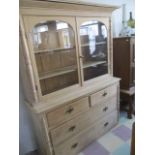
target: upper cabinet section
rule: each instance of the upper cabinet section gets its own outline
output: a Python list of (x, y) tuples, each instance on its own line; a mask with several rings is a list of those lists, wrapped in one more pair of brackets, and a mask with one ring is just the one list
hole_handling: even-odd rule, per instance
[(32, 31), (31, 35), (33, 42), (33, 49), (35, 56), (36, 65), (39, 78), (39, 81), (42, 94), (43, 95), (65, 88), (78, 83), (77, 62), (76, 54), (75, 41), (75, 37), (74, 32), (72, 28), (67, 22), (56, 20), (51, 20), (53, 21), (49, 21), (35, 25)]
[(24, 50), (20, 50), (24, 59), (21, 64), (25, 64), (24, 69), (21, 67), (24, 76), (27, 80), (25, 86), (32, 99), (26, 99), (32, 103), (37, 103), (43, 101), (63, 95), (69, 95), (68, 93), (80, 92), (85, 92), (96, 84), (102, 82), (102, 83), (112, 76), (112, 44), (111, 17), (112, 11), (118, 7), (103, 5), (82, 4), (68, 3), (40, 1), (22, 0), (20, 3), (20, 23), (22, 46)]
[(96, 20), (90, 20), (92, 21), (87, 21), (81, 24), (80, 27), (80, 41), (81, 47), (80, 45), (81, 51), (81, 55), (83, 66), (84, 77), (84, 81), (100, 76), (108, 73), (108, 57), (107, 40), (108, 32), (107, 34), (107, 29), (104, 23)]

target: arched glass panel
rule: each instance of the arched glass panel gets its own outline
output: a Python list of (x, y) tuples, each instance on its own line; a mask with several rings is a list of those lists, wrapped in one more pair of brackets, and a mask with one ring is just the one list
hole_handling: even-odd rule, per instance
[(64, 88), (78, 83), (77, 62), (75, 45), (75, 41), (74, 32), (72, 28), (68, 23), (56, 20), (57, 21), (49, 21), (44, 23), (40, 23), (36, 25), (33, 29), (32, 37), (33, 39), (33, 46), (35, 57), (37, 68), (37, 69), (39, 76), (41, 90), (43, 95), (59, 90)]
[(108, 64), (107, 45), (107, 31), (106, 27), (102, 22), (96, 21), (90, 21), (83, 23), (80, 27), (80, 34), (81, 46), (82, 56), (84, 75), (84, 80), (88, 80), (94, 78), (108, 73)]

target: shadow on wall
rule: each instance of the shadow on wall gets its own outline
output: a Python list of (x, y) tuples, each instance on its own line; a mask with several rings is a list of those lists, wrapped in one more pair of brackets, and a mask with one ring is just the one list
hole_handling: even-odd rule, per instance
[(19, 82), (20, 85), (19, 90), (19, 153), (20, 155), (24, 155), (29, 152), (35, 150), (37, 147), (33, 131), (32, 122), (29, 115), (29, 112), (25, 104), (24, 103), (23, 91), (22, 86), (20, 80)]

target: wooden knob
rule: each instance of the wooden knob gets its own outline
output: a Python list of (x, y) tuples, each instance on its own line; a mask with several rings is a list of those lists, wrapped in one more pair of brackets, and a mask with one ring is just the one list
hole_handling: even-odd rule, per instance
[(74, 108), (73, 107), (69, 107), (69, 108), (66, 112), (66, 113), (70, 113), (69, 114), (73, 112), (74, 110)]
[(106, 107), (102, 109), (104, 110), (102, 111), (106, 112), (108, 109), (108, 107)]
[(105, 92), (101, 95), (104, 96), (108, 95), (107, 94), (107, 92)]
[(107, 122), (103, 125), (106, 127), (109, 123)]
[(72, 145), (71, 148), (74, 149), (78, 146), (78, 143), (76, 143)]
[(73, 132), (75, 130), (76, 126), (73, 126), (68, 129), (69, 132)]

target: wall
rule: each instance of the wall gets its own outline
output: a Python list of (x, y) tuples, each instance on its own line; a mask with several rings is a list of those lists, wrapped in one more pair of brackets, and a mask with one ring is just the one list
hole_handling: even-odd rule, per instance
[[(23, 93), (21, 83), (20, 84), (20, 89), (19, 93), (20, 97), (19, 100), (19, 111), (20, 111), (19, 115), (20, 131), (19, 135), (20, 137), (19, 141), (20, 155), (23, 155), (30, 151), (35, 150), (37, 147), (36, 143), (32, 126), (32, 123), (29, 116), (28, 110), (24, 103), (23, 98)], [(115, 5), (119, 5), (126, 4), (126, 19), (130, 18), (129, 17), (129, 12), (132, 11), (133, 13), (133, 18), (135, 13), (134, 8), (134, 0), (80, 0), (78, 1), (89, 2), (87, 1), (94, 2), (108, 4)], [(113, 12), (112, 18), (113, 20), (113, 34), (115, 37), (118, 36), (121, 30), (122, 26), (122, 8), (119, 9)]]
[(122, 16), (123, 14), (122, 9), (122, 5), (125, 4), (126, 4), (126, 20), (130, 19), (129, 18), (129, 12), (131, 11), (133, 15), (133, 19), (135, 16), (135, 0), (98, 0), (96, 1), (100, 2), (98, 1), (103, 2), (106, 4), (116, 5), (120, 5), (121, 7), (121, 8), (114, 11), (112, 15), (113, 27), (113, 35), (114, 37), (118, 37), (120, 32), (122, 28)]
[(35, 139), (33, 130), (32, 126), (32, 122), (30, 118), (28, 109), (26, 105), (24, 103), (23, 97), (24, 98), (22, 87), (21, 81), (19, 81), (20, 85), (19, 90), (19, 154), (21, 155), (25, 155), (27, 152), (35, 150), (37, 147)]

